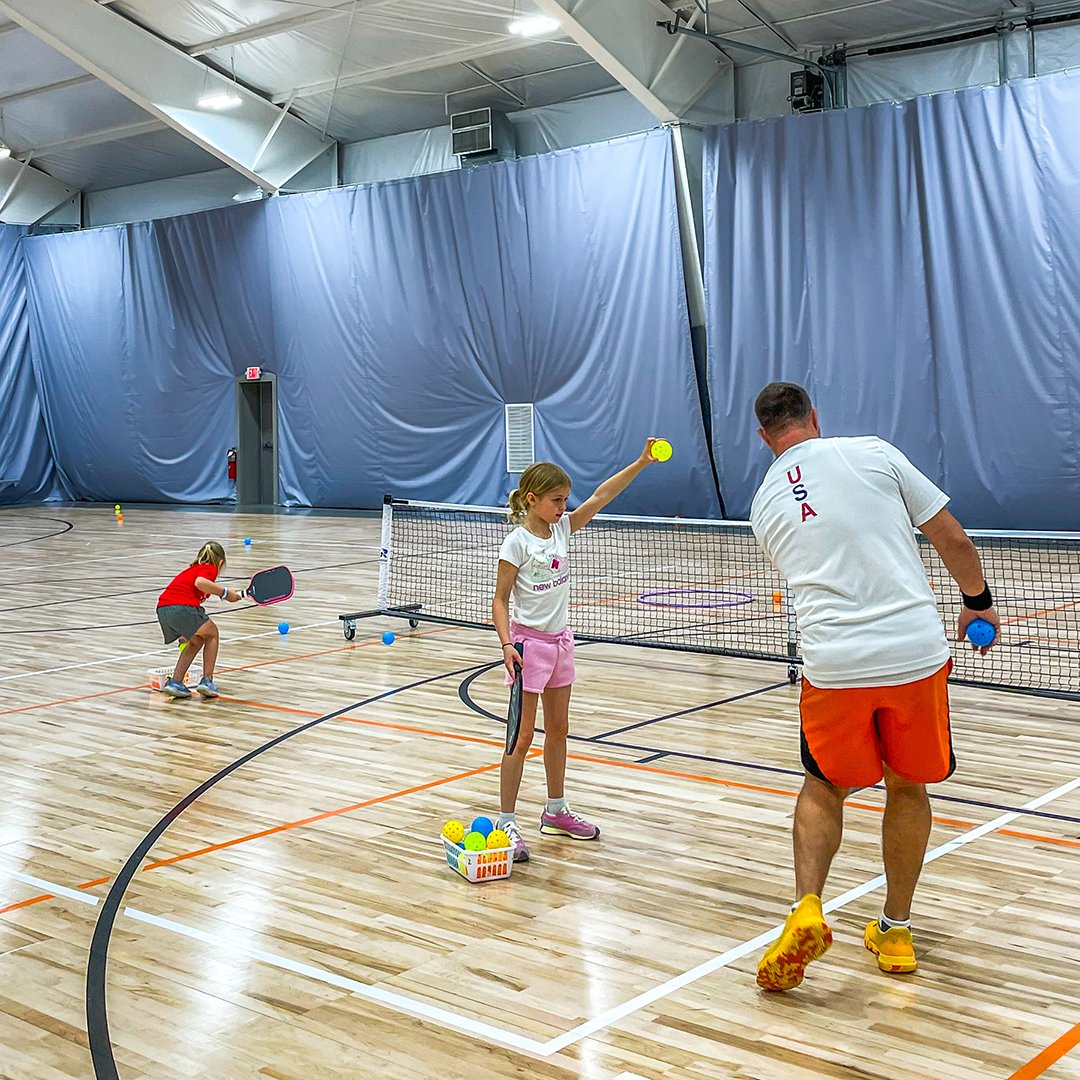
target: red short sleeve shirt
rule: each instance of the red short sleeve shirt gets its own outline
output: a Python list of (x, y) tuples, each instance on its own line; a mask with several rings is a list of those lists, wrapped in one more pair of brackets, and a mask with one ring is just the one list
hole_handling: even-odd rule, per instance
[(199, 564), (187, 568), (175, 577), (159, 597), (157, 607), (179, 605), (197, 607), (201, 606), (209, 595), (198, 591), (194, 584), (196, 578), (201, 577), (214, 581), (219, 573), (213, 564)]

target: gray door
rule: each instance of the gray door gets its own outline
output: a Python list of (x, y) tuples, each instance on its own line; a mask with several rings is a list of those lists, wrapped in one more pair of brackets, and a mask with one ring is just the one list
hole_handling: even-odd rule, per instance
[(237, 504), (243, 506), (276, 505), (278, 500), (277, 418), (276, 411), (276, 380), (273, 374), (264, 372), (258, 380), (238, 379), (237, 384)]

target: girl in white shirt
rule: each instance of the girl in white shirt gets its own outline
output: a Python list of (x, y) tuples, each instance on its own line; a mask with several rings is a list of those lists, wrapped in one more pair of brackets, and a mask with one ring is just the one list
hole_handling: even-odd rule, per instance
[[(574, 636), (568, 625), (569, 582), (568, 543), (570, 535), (586, 525), (605, 506), (617, 497), (653, 459), (651, 451), (655, 439), (650, 438), (636, 462), (604, 481), (580, 507), (568, 512), (566, 506), (571, 488), (570, 478), (560, 466), (547, 462), (534, 463), (522, 474), (519, 485), (510, 497), (510, 518), (519, 524), (505, 539), (500, 550), (497, 585), (492, 607), (493, 620), (502, 644), (508, 686), (514, 681), (517, 665), (522, 667), (523, 687), (520, 733), (514, 753), (503, 758), (500, 783), (501, 811), (497, 826), (508, 834), (515, 849), (514, 861), (528, 861), (529, 852), (516, 822), (515, 810), (525, 758), (533, 738), (538, 700), (542, 697), (545, 735), (544, 754), (548, 799), (540, 824), (541, 833), (595, 841), (601, 831), (569, 808), (564, 793), (569, 702), (574, 675)], [(508, 601), (513, 594), (515, 618), (511, 621)], [(523, 643), (524, 660), (520, 657), (514, 643)]]

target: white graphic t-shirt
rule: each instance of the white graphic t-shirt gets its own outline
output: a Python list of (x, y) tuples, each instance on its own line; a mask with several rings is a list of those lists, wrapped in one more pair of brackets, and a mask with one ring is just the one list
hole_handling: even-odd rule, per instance
[(752, 528), (767, 557), (790, 584), (801, 635), (806, 677), (812, 686), (832, 688), (898, 685), (930, 676), (945, 664), (950, 654), (941, 620), (912, 529), (926, 523), (946, 505), (949, 498), (889, 443), (875, 437), (809, 439), (788, 449), (771, 465), (750, 508)]
[(567, 627), (569, 591), (568, 543), (571, 529), (569, 514), (564, 514), (551, 528), (551, 537), (547, 539), (537, 536), (522, 526), (515, 528), (505, 539), (500, 547), (499, 559), (518, 567), (518, 572), (512, 591), (513, 604), (512, 619), (524, 626), (544, 632), (558, 633)]

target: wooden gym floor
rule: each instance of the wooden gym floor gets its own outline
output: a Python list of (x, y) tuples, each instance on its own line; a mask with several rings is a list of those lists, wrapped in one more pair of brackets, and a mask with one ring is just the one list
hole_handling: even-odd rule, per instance
[[(365, 1077), (803, 1080), (810, 1077), (990, 1080), (1080, 1077), (1080, 919), (1080, 705), (1003, 693), (953, 690), (953, 726), (959, 772), (934, 792), (936, 822), (914, 919), (921, 967), (913, 977), (885, 977), (862, 947), (862, 925), (879, 911), (881, 791), (855, 793), (829, 891), (836, 945), (796, 992), (766, 997), (754, 985), (755, 962), (791, 902), (790, 823), (799, 776), (796, 694), (780, 666), (607, 646), (580, 649), (568, 786), (574, 805), (604, 828), (597, 845), (540, 838), (535, 827), (544, 793), (541, 762), (528, 767), (519, 811), (534, 857), (507, 881), (471, 887), (445, 867), (438, 838), (443, 820), (496, 811), (501, 727), (486, 715), (506, 707), (499, 671), (475, 671), (498, 657), (491, 634), (371, 620), (345, 643), (336, 614), (374, 605), (379, 522), (371, 517), (129, 508), (121, 526), (110, 508), (36, 507), (0, 511), (0, 1079), (58, 1080), (95, 1077), (86, 1031), (86, 972), (93, 932), (114, 878), (158, 821), (205, 780), (280, 735), (334, 713), (229, 773), (179, 814), (136, 868), (107, 943), (107, 1020), (122, 1080), (341, 1080)], [(172, 664), (153, 617), (157, 593), (209, 537), (226, 543), (230, 583), (282, 561), (296, 572), (296, 597), (277, 609), (207, 604), (222, 629), (218, 700), (170, 702), (148, 689), (148, 669)]]

